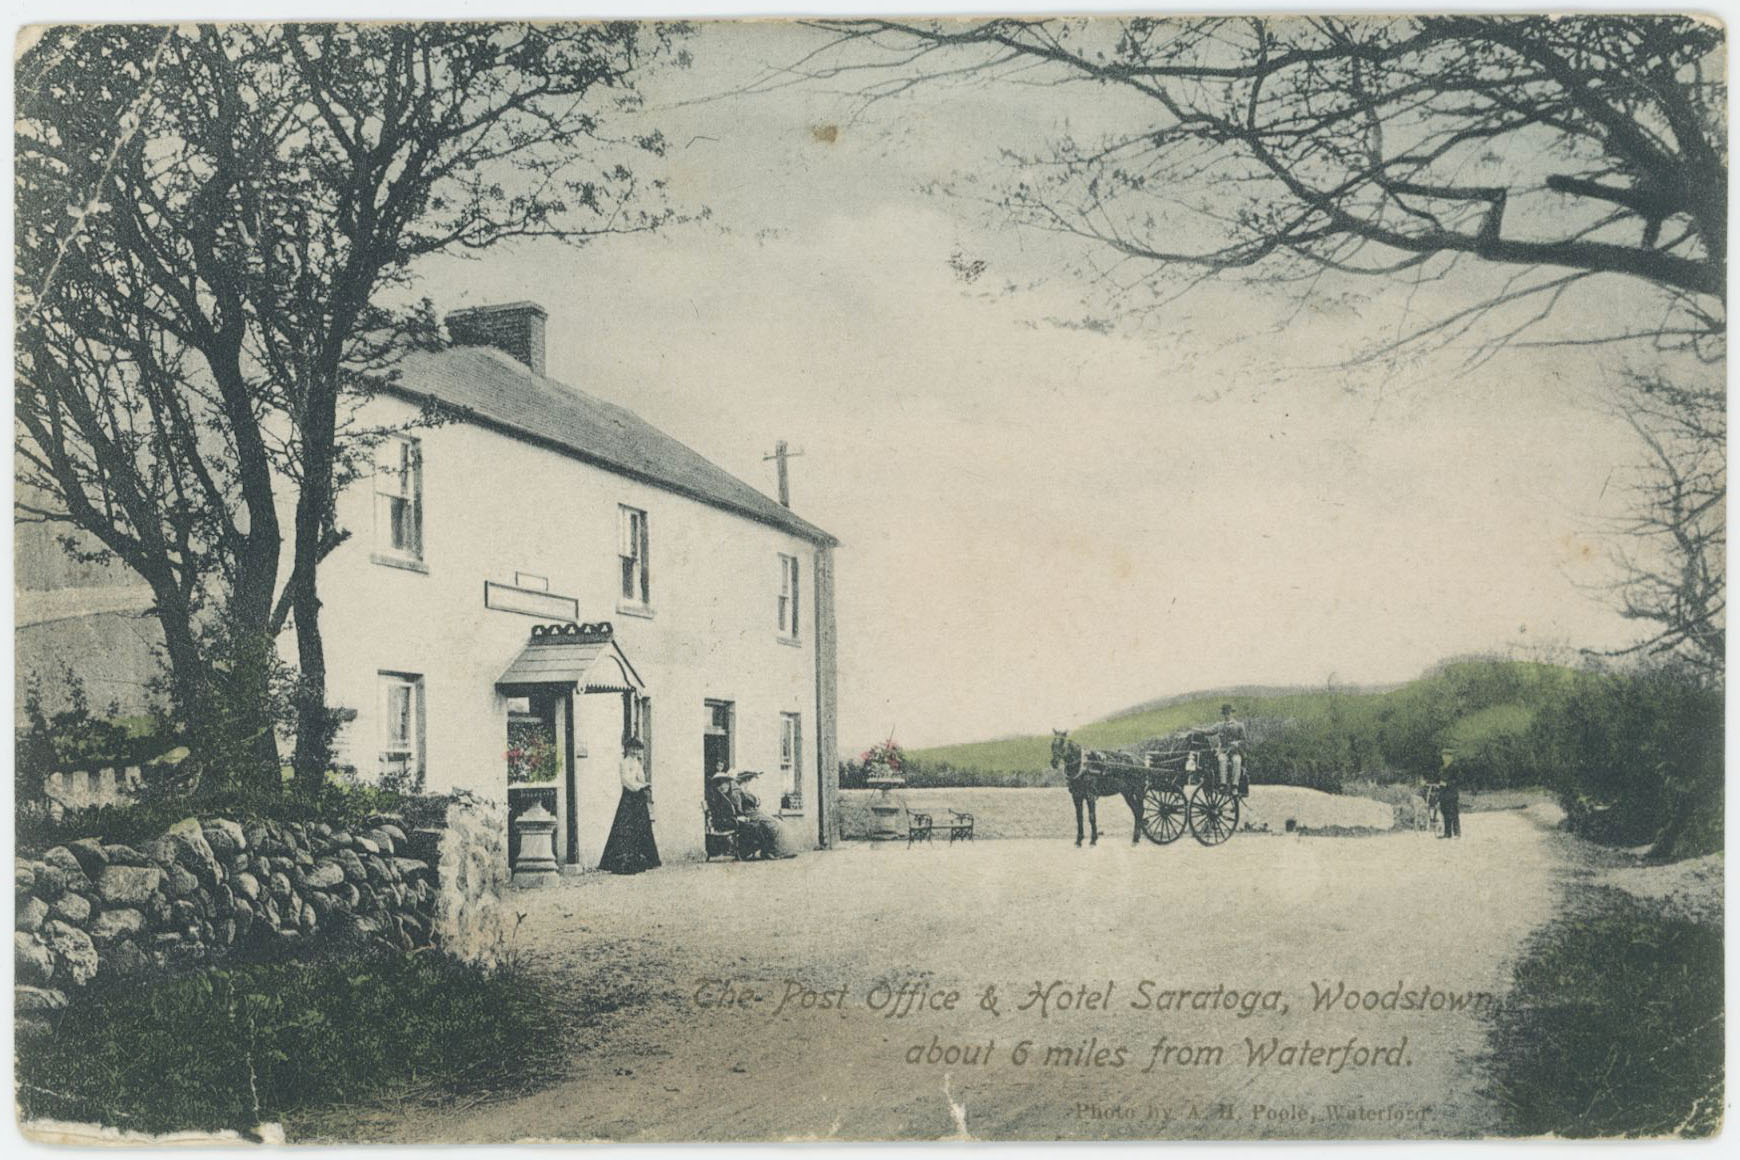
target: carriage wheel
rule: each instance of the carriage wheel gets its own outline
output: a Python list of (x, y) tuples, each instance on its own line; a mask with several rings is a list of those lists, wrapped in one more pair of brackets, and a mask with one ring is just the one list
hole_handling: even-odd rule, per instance
[(1225, 842), (1237, 829), (1240, 811), (1237, 794), (1224, 787), (1205, 783), (1190, 798), (1188, 804), (1188, 823), (1193, 836), (1204, 846), (1213, 846)]
[(1173, 785), (1148, 786), (1143, 796), (1141, 826), (1144, 835), (1153, 842), (1160, 845), (1170, 844), (1185, 832), (1188, 806), (1184, 794)]

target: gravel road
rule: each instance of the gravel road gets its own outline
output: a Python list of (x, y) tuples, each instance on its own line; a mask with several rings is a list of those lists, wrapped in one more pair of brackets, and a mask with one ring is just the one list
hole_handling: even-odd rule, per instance
[[(1525, 814), (1472, 814), (1459, 843), (1412, 832), (1345, 838), (1242, 835), (1212, 850), (1186, 839), (1167, 848), (1111, 842), (1080, 850), (1062, 838), (916, 847), (855, 845), (776, 864), (681, 864), (633, 879), (596, 875), (511, 899), (526, 914), (517, 940), (534, 970), (553, 973), (576, 1005), (602, 994), (635, 1000), (536, 1046), (562, 1078), (540, 1091), (467, 1108), (380, 1107), (291, 1135), (420, 1141), (949, 1138), (1366, 1137), (1472, 1136), (1497, 1130), (1496, 1112), (1482, 1089), (1483, 1023), (1453, 997), (1486, 992), (1502, 1003), (1511, 959), (1553, 908), (1560, 845)], [(994, 984), (998, 1014), (981, 1005)]]

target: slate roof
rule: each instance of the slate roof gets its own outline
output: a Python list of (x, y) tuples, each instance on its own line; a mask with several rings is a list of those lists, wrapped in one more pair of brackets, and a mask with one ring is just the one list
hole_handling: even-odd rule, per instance
[(782, 529), (818, 544), (836, 544), (835, 538), (626, 409), (531, 371), (506, 355), (484, 347), (459, 347), (439, 352), (410, 354), (403, 363), (401, 378), (387, 391), (415, 402), (430, 400), (482, 425), (688, 497)]

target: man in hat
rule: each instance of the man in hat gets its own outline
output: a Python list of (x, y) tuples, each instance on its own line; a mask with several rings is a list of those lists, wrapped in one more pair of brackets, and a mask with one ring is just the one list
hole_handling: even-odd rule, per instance
[(1218, 761), (1219, 782), (1222, 786), (1238, 792), (1241, 786), (1242, 774), (1243, 750), (1246, 738), (1246, 729), (1244, 724), (1235, 717), (1233, 705), (1229, 701), (1220, 707), (1221, 721), (1209, 731), (1212, 736)]
[(1459, 776), (1454, 767), (1455, 753), (1453, 749), (1447, 748), (1441, 751), (1441, 785), (1439, 791), (1439, 806), (1443, 824), (1442, 838), (1461, 838), (1459, 788)]

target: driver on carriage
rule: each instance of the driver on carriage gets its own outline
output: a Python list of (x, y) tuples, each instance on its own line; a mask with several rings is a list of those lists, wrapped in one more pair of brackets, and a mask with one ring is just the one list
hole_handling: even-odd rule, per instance
[(1234, 707), (1229, 701), (1220, 707), (1222, 721), (1203, 731), (1209, 739), (1217, 759), (1219, 785), (1235, 792), (1241, 792), (1243, 770), (1243, 755), (1246, 739), (1246, 727), (1234, 714)]

